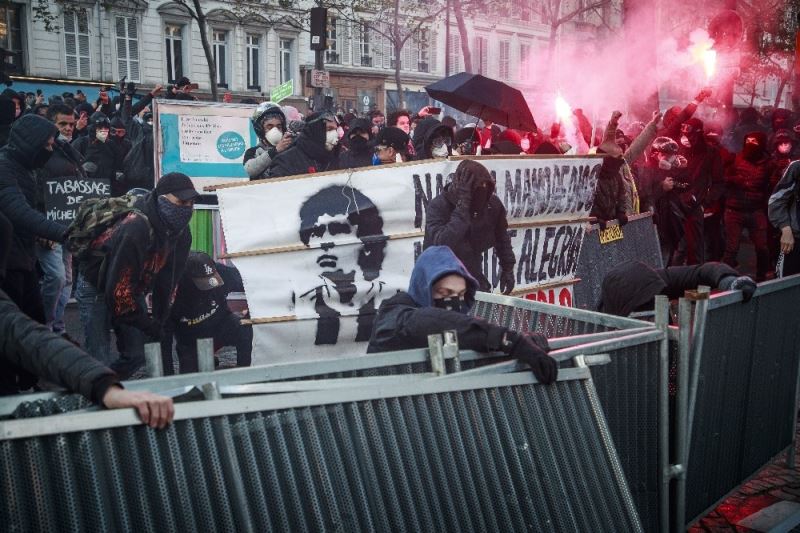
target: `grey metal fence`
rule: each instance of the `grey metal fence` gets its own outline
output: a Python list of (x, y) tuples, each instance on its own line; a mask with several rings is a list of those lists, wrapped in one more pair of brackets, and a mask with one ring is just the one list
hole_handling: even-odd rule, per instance
[(529, 372), (476, 376), (420, 377), (395, 385), (357, 385), (374, 378), (353, 378), (353, 387), (288, 394), (262, 395), (176, 405), (176, 423), (161, 432), (137, 424), (132, 412), (109, 411), (0, 422), (0, 522), (11, 531), (548, 531), (642, 531), (587, 367), (564, 370), (554, 386), (537, 385)]
[(797, 410), (796, 400), (800, 359), (800, 314), (797, 307), (800, 300), (800, 275), (761, 284), (751, 302), (743, 305), (740, 292), (714, 295), (707, 303), (703, 338), (699, 350), (695, 349), (690, 359), (689, 422), (689, 452), (686, 485), (686, 515), (690, 523), (696, 521), (743, 482), (776, 456), (793, 445)]
[(645, 529), (649, 531), (667, 530), (669, 521), (668, 483), (669, 451), (668, 360), (666, 326), (666, 301), (661, 302), (660, 331), (651, 323), (577, 309), (559, 308), (543, 303), (480, 293), (475, 313), (479, 316), (518, 331), (540, 331), (562, 335), (571, 333), (619, 329), (621, 339), (625, 338), (625, 328), (650, 327), (649, 333), (638, 333), (627, 336), (639, 338), (633, 342), (606, 346), (603, 351), (610, 355), (611, 364), (592, 368), (594, 382), (638, 510)]

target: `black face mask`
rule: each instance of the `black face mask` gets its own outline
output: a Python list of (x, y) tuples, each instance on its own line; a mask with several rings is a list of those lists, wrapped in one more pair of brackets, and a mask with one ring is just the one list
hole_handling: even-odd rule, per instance
[(464, 298), (465, 297), (454, 296), (445, 298), (435, 299), (433, 301), (434, 307), (450, 311), (453, 311), (465, 314), (470, 311)]
[(356, 136), (350, 139), (350, 148), (353, 152), (358, 153), (363, 153), (369, 150), (368, 140), (360, 136)]
[(758, 145), (749, 143), (744, 146), (742, 154), (746, 160), (751, 161), (757, 161), (762, 158), (763, 154), (763, 149)]

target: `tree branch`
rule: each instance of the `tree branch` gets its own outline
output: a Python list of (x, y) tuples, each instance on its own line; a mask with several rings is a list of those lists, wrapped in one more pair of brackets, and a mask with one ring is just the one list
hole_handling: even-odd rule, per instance
[(601, 0), (582, 8), (576, 10), (562, 17), (561, 19), (557, 20), (555, 26), (557, 27), (570, 21), (579, 15), (583, 13), (603, 7), (609, 4), (611, 0)]

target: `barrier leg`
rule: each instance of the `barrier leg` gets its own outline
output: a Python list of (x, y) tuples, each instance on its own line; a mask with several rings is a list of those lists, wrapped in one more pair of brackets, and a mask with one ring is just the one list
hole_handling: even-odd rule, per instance
[(198, 339), (197, 342), (198, 372), (214, 372), (214, 358), (213, 339), (207, 339)]
[(146, 370), (148, 377), (161, 377), (164, 375), (163, 368), (163, 364), (161, 356), (161, 347), (160, 343), (148, 343), (144, 346)]
[(444, 362), (443, 345), (443, 339), (441, 334), (433, 334), (428, 336), (429, 353), (431, 362), (431, 369), (434, 374), (441, 376), (446, 374), (446, 370)]
[(686, 520), (686, 473), (688, 454), (688, 407), (689, 363), (691, 331), (691, 321), (692, 303), (682, 297), (679, 301), (679, 327), (677, 371), (676, 424), (676, 457), (682, 470), (676, 469), (678, 473), (677, 482), (675, 512), (676, 512), (675, 523), (676, 531), (684, 531)]
[(669, 340), (668, 336), (669, 320), (669, 298), (664, 295), (657, 295), (655, 299), (655, 326), (664, 332), (664, 338), (659, 349), (659, 380), (658, 401), (659, 421), (658, 425), (659, 439), (659, 481), (660, 485), (659, 502), (659, 515), (660, 531), (667, 532), (669, 528), (669, 490), (671, 477), (669, 455), (669, 399), (668, 395), (669, 375)]
[(686, 439), (689, 443), (691, 439), (694, 418), (695, 404), (699, 382), (700, 362), (702, 358), (702, 350), (704, 342), (706, 318), (707, 316), (710, 292), (710, 287), (704, 286), (700, 286), (696, 292), (691, 295), (696, 300), (690, 349), (691, 359), (688, 408), (687, 431)]
[(797, 444), (797, 438), (796, 440), (797, 431), (796, 431), (798, 420), (798, 409), (800, 409), (800, 368), (796, 369), (797, 375), (796, 395), (795, 406), (793, 410), (793, 425), (792, 423), (793, 433), (792, 442), (787, 453), (787, 468), (791, 469), (795, 469), (795, 460)]

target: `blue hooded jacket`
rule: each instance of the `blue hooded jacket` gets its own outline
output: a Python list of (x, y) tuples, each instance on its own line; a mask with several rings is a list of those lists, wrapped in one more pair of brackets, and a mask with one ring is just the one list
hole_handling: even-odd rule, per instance
[(448, 246), (432, 246), (425, 250), (419, 257), (412, 272), (409, 285), (408, 293), (417, 305), (421, 307), (429, 307), (433, 305), (432, 298), (433, 285), (442, 278), (451, 274), (458, 274), (465, 278), (467, 285), (465, 299), (470, 309), (475, 302), (475, 294), (478, 289), (478, 283)]
[(506, 329), (460, 312), (433, 307), (432, 297), (432, 287), (439, 279), (449, 274), (463, 275), (467, 283), (466, 301), (469, 306), (473, 306), (478, 283), (447, 246), (432, 246), (425, 250), (419, 257), (412, 273), (408, 292), (400, 292), (382, 303), (375, 319), (367, 353), (427, 347), (427, 338), (429, 334), (441, 333), (446, 330), (456, 330), (460, 348), (484, 352), (500, 350)]

